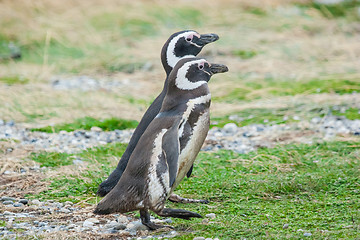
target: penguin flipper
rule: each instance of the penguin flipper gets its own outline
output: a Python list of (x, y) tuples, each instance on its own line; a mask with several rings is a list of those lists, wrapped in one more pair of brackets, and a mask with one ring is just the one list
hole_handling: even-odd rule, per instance
[(178, 165), (178, 161), (180, 152), (179, 141), (178, 135), (177, 126), (170, 128), (167, 133), (164, 134), (162, 142), (162, 146), (163, 150), (165, 153), (165, 155), (169, 170), (170, 182), (170, 187), (172, 187), (175, 181), (177, 175)]
[(186, 176), (189, 178), (191, 175), (193, 170), (193, 166), (195, 165), (191, 165), (191, 167), (187, 173)]

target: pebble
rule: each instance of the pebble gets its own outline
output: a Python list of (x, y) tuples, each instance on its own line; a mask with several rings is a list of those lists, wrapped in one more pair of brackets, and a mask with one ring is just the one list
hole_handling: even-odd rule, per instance
[(287, 229), (289, 226), (289, 224), (284, 224), (283, 227), (283, 229)]
[(4, 196), (0, 198), (0, 201), (16, 201), (16, 198)]
[(28, 204), (28, 200), (26, 199), (21, 199), (20, 198), (19, 203), (26, 204), (24, 205)]
[(203, 237), (194, 237), (193, 240), (205, 240), (205, 238)]
[(16, 203), (12, 206), (17, 207), (23, 207), (25, 205), (21, 203)]
[(10, 200), (7, 200), (2, 202), (4, 203), (2, 204), (6, 205), (10, 205), (11, 203), (11, 206), (14, 202)]
[(309, 237), (307, 236), (312, 236), (312, 234), (310, 233), (304, 233), (304, 236)]
[(210, 213), (205, 215), (207, 218), (214, 219), (216, 218), (216, 215), (214, 213)]

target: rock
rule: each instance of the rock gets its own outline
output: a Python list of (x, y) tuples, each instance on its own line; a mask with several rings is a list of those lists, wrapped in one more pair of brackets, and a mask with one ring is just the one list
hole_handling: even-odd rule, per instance
[(108, 229), (120, 230), (124, 230), (127, 226), (125, 224), (116, 222), (117, 221), (111, 221), (111, 222), (107, 224), (106, 223), (104, 227)]
[(130, 223), (127, 226), (127, 228), (129, 232), (141, 230), (149, 230), (147, 229), (149, 228), (144, 225), (139, 221), (134, 221)]
[(39, 200), (35, 199), (30, 201), (32, 202), (31, 203), (35, 205), (40, 205), (41, 203)]
[(4, 211), (3, 215), (6, 216), (11, 216), (15, 215), (15, 213), (7, 211)]
[(4, 196), (0, 198), (0, 201), (16, 201), (16, 198)]
[(21, 203), (16, 203), (12, 206), (17, 207), (23, 207), (25, 205)]
[(14, 202), (10, 200), (5, 200), (7, 201), (3, 201), (4, 206), (5, 205), (9, 205), (14, 203)]
[(28, 200), (26, 199), (21, 199), (20, 198), (19, 203), (25, 204), (24, 205), (28, 204)]
[(117, 222), (120, 223), (127, 224), (129, 221), (127, 217), (128, 216), (122, 215), (121, 215), (117, 218)]
[(232, 134), (236, 132), (238, 127), (237, 126), (235, 123), (229, 123), (225, 125), (224, 124), (223, 130), (227, 133)]
[(287, 229), (289, 226), (289, 224), (284, 224), (283, 227), (283, 229)]
[(83, 227), (87, 228), (91, 228), (94, 224), (94, 222), (86, 220), (83, 222)]
[(207, 218), (214, 219), (216, 218), (216, 215), (214, 213), (210, 213), (205, 215)]
[(59, 210), (61, 211), (59, 212), (66, 213), (70, 213), (71, 211), (69, 209), (63, 208)]
[(99, 219), (95, 218), (88, 218), (90, 219), (86, 219), (85, 221), (92, 222), (94, 224), (99, 224), (100, 223)]
[(309, 237), (307, 236), (312, 236), (312, 234), (310, 233), (304, 233), (304, 236)]
[(193, 240), (205, 240), (205, 238), (203, 237), (194, 237)]
[(100, 127), (94, 126), (93, 127), (92, 126), (90, 130), (94, 132), (102, 132), (102, 129)]

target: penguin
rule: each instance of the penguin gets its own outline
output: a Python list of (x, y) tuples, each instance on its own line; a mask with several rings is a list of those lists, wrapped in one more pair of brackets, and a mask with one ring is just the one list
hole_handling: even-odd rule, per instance
[(209, 111), (211, 95), (207, 84), (213, 74), (227, 72), (228, 68), (224, 65), (216, 64), (211, 64), (204, 59), (196, 58), (186, 58), (179, 61), (171, 72), (168, 78), (168, 84), (162, 106), (159, 112), (140, 138), (117, 185), (99, 202), (93, 213), (98, 214), (108, 214), (116, 212), (122, 213), (139, 210), (142, 223), (152, 230), (167, 226), (156, 224), (150, 221), (150, 210), (163, 217), (173, 217), (186, 219), (203, 217), (200, 214), (182, 209), (165, 208), (165, 202), (190, 169), (206, 137), (210, 125)]
[[(195, 31), (189, 30), (177, 32), (171, 35), (162, 48), (161, 53), (161, 61), (166, 74), (166, 78), (163, 89), (150, 106), (145, 113), (134, 132), (124, 153), (119, 161), (115, 170), (110, 174), (108, 178), (99, 185), (97, 193), (100, 196), (104, 196), (116, 185), (127, 165), (129, 159), (140, 138), (150, 123), (159, 112), (165, 95), (168, 82), (168, 77), (175, 64), (181, 59), (187, 57), (195, 57), (202, 49), (207, 44), (213, 42), (220, 38), (217, 34), (200, 34)], [(205, 200), (189, 200), (176, 195), (174, 195), (172, 199), (176, 202), (208, 202)], [(187, 175), (190, 176), (192, 168)]]

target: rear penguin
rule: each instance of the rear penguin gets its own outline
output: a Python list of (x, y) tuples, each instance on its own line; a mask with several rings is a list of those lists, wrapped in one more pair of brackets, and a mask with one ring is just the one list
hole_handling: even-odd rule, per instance
[[(200, 34), (195, 31), (187, 30), (175, 33), (171, 35), (164, 45), (161, 51), (161, 61), (167, 76), (164, 85), (163, 90), (148, 108), (134, 132), (125, 151), (120, 160), (115, 170), (110, 174), (108, 178), (99, 185), (97, 193), (100, 196), (104, 196), (112, 190), (115, 186), (121, 177), (128, 163), (128, 161), (140, 138), (150, 123), (159, 112), (162, 105), (163, 100), (165, 96), (168, 83), (168, 76), (175, 65), (180, 59), (188, 57), (195, 57), (202, 49), (206, 45), (219, 39), (219, 36), (215, 34)], [(174, 194), (172, 199), (176, 202), (202, 202), (206, 203), (206, 200), (192, 200), (186, 199)], [(188, 171), (188, 176), (190, 176), (192, 168)]]
[(203, 217), (200, 214), (182, 209), (165, 208), (165, 202), (190, 169), (206, 137), (209, 127), (209, 110), (211, 99), (210, 91), (207, 84), (213, 74), (229, 71), (225, 65), (215, 64), (210, 64), (206, 60), (197, 58), (187, 58), (179, 61), (169, 76), (167, 90), (160, 111), (142, 135), (131, 156), (124, 172), (117, 185), (98, 203), (94, 213), (99, 214), (107, 214), (117, 212), (122, 213), (139, 210), (142, 223), (150, 229), (154, 230), (165, 226), (156, 224), (150, 221), (150, 210), (163, 217), (173, 217), (186, 219)]

